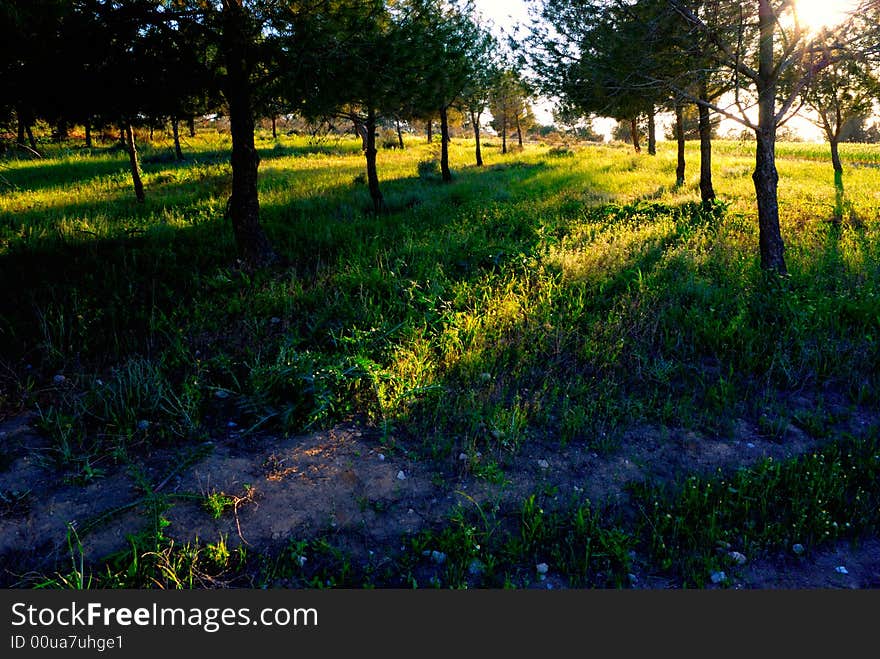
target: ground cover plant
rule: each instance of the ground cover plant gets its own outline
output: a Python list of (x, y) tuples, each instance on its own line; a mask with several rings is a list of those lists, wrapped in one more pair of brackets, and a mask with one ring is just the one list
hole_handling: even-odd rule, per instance
[[(45, 146), (43, 158), (8, 158), (0, 168), (0, 399), (4, 421), (27, 419), (27, 431), (4, 434), (0, 510), (11, 536), (37, 515), (46, 490), (64, 485), (65, 493), (110, 491), (108, 498), (45, 530), (32, 547), (3, 541), (3, 583), (20, 586), (169, 587), (257, 586), (630, 587), (658, 580), (676, 586), (731, 585), (741, 557), (809, 555), (836, 540), (863, 541), (876, 535), (880, 512), (878, 429), (878, 334), (880, 330), (877, 147), (841, 144), (845, 171), (842, 190), (818, 144), (779, 145), (780, 205), (788, 274), (783, 278), (760, 269), (752, 183), (753, 143), (732, 141), (715, 143), (716, 203), (700, 204), (697, 166), (690, 166), (685, 185), (675, 186), (675, 145), (661, 142), (654, 158), (615, 144), (531, 144), (503, 155), (492, 139), (482, 142), (485, 167), (470, 166), (474, 144), (457, 138), (450, 146), (453, 182), (440, 181), (437, 145), (409, 139), (405, 149), (383, 149), (378, 157), (387, 212), (376, 214), (367, 188), (360, 140), (259, 135), (261, 220), (284, 263), (256, 272), (239, 263), (225, 207), (230, 188), (227, 135), (205, 128), (188, 141), (185, 162), (161, 138), (141, 147), (146, 202), (131, 196), (127, 154), (114, 147)], [(326, 468), (345, 444), (345, 462), (321, 478), (352, 484), (347, 507), (299, 502), (284, 514), (312, 505), (322, 513), (278, 529), (267, 524), (262, 545), (248, 532), (278, 482), (295, 490), (298, 477)], [(216, 485), (191, 476), (215, 458), (216, 474), (233, 472), (244, 454), (260, 465), (259, 477)], [(119, 546), (90, 545), (90, 537), (125, 520)], [(211, 536), (194, 537), (174, 512), (186, 506)], [(391, 470), (390, 482), (357, 470), (365, 456)], [(737, 445), (744, 455), (712, 458), (712, 450)], [(698, 162), (698, 145), (688, 143), (688, 163)]]

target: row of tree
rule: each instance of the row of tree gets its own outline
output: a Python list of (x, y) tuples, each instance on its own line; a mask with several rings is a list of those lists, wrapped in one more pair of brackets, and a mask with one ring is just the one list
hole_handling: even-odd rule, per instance
[(775, 163), (776, 131), (805, 105), (813, 109), (831, 146), (835, 171), (842, 171), (837, 145), (846, 122), (870, 110), (880, 90), (876, 69), (880, 38), (878, 0), (863, 0), (839, 25), (817, 30), (799, 20), (796, 1), (784, 0), (532, 0), (534, 21), (531, 34), (521, 51), (522, 60), (536, 72), (536, 82), (543, 91), (582, 113), (603, 115), (628, 122), (635, 150), (639, 151), (639, 118), (647, 117), (649, 153), (655, 152), (654, 119), (658, 109), (675, 111), (679, 184), (684, 181), (684, 132), (686, 105), (697, 106), (701, 147), (700, 189), (703, 202), (710, 203), (715, 197), (711, 176), (711, 141), (713, 114), (734, 120), (756, 135), (756, 167), (753, 175), (759, 217), (761, 265), (780, 274), (786, 271), (777, 200), (778, 175)]
[(85, 125), (87, 145), (94, 127), (117, 125), (130, 157), (133, 184), (138, 201), (145, 198), (132, 125), (171, 123), (177, 157), (182, 158), (178, 124), (212, 111), (228, 115), (231, 135), (232, 191), (227, 208), (242, 259), (256, 267), (278, 260), (260, 225), (257, 186), (259, 159), (255, 146), (255, 118), (297, 113), (312, 120), (347, 121), (362, 139), (370, 197), (377, 213), (385, 207), (377, 173), (377, 129), (381, 121), (420, 123), (439, 121), (441, 140), (440, 166), (444, 182), (452, 179), (448, 153), (450, 111), (468, 115), (476, 140), (476, 163), (481, 166), (480, 119), (490, 107), (506, 152), (509, 134), (515, 133), (522, 145), (522, 133), (530, 119), (529, 90), (499, 55), (502, 49), (469, 0), (175, 0), (0, 0), (0, 31), (5, 37), (0, 48), (0, 121), (17, 122), (18, 142), (38, 150), (31, 128), (39, 117), (51, 123), (60, 139), (72, 124)]

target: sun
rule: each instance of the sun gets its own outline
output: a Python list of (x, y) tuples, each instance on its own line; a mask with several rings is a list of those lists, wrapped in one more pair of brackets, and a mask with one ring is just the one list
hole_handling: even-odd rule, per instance
[(812, 32), (817, 32), (823, 28), (831, 28), (843, 22), (854, 8), (856, 4), (854, 0), (795, 0), (795, 11), (801, 26)]

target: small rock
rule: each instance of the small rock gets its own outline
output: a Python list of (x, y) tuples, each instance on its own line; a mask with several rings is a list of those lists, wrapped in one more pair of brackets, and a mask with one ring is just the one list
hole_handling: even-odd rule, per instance
[(748, 448), (752, 449), (756, 447), (756, 446), (753, 442), (749, 442), (746, 444)]
[(746, 564), (747, 560), (746, 556), (742, 553), (735, 551), (731, 551), (728, 555), (731, 560), (738, 565), (742, 565)]
[(407, 510), (407, 514), (410, 515), (416, 514), (415, 513), (414, 509), (410, 508)]
[(270, 323), (273, 324), (277, 324), (281, 322), (281, 319), (277, 317), (273, 317), (270, 319)]
[(218, 389), (215, 393), (215, 397), (219, 399), (224, 399), (228, 398), (229, 394), (226, 390)]
[(466, 461), (468, 460), (468, 456), (464, 453), (460, 453), (458, 457), (459, 461)]
[(726, 574), (722, 571), (718, 571), (711, 574), (710, 578), (713, 584), (718, 584), (724, 582), (727, 578)]
[(845, 575), (849, 574), (847, 568), (844, 566), (838, 566), (835, 568), (835, 572)]
[(536, 566), (536, 570), (538, 574), (542, 575), (546, 575), (549, 570), (549, 566), (545, 563), (538, 563)]
[(544, 459), (540, 459), (537, 463), (540, 468), (545, 469), (549, 469), (550, 466), (548, 461)]
[(307, 558), (306, 557), (301, 555), (302, 556), (297, 557), (297, 561), (300, 567), (303, 567), (307, 560)]
[(803, 555), (805, 551), (805, 549), (803, 545), (799, 543), (797, 543), (792, 546), (792, 550), (794, 554), (799, 555)]
[(399, 470), (397, 474), (397, 479), (402, 481), (407, 479), (405, 478), (407, 478), (403, 470)]
[(384, 461), (385, 459), (385, 455), (381, 453), (379, 455), (378, 453), (378, 458), (380, 461)]
[(63, 384), (66, 380), (66, 376), (59, 374), (58, 374), (53, 377), (53, 382), (55, 385), (59, 385)]
[(233, 428), (237, 427), (237, 423), (232, 421), (230, 421), (227, 423), (227, 427), (232, 428)]
[(145, 420), (140, 420), (137, 425), (138, 430), (146, 430), (149, 426), (150, 425), (149, 421)]

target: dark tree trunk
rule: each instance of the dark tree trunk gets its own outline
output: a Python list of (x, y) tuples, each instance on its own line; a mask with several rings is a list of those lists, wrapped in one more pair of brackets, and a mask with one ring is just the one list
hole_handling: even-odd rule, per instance
[(376, 163), (377, 158), (376, 137), (376, 116), (374, 108), (369, 108), (367, 118), (363, 126), (364, 132), (364, 142), (365, 146), (364, 151), (366, 160), (368, 187), (371, 199), (373, 203), (374, 212), (378, 214), (385, 210), (385, 203), (379, 185)]
[(774, 65), (774, 35), (777, 17), (769, 0), (759, 0), (759, 26), (760, 36), (758, 78), (758, 97), (759, 115), (757, 131), (756, 166), (753, 175), (759, 219), (759, 239), (761, 263), (762, 268), (780, 274), (785, 274), (784, 245), (781, 235), (778, 202), (778, 174), (775, 161), (777, 72)]
[(448, 150), (449, 140), (449, 133), (447, 107), (443, 107), (440, 111), (441, 139), (441, 157), (440, 161), (441, 169), (441, 177), (444, 182), (451, 182), (452, 178), (451, 172), (449, 166), (449, 154)]
[(127, 148), (126, 133), (125, 129), (124, 128), (120, 128), (119, 140), (119, 144)]
[(91, 129), (90, 120), (86, 119), (84, 127), (85, 131), (85, 144), (86, 148), (92, 148), (93, 145)]
[(32, 126), (30, 123), (26, 123), (25, 127), (25, 131), (27, 136), (30, 147), (35, 153), (39, 153), (37, 147), (37, 143), (34, 136)]
[(475, 143), (476, 164), (479, 168), (483, 166), (483, 162), (481, 150), (480, 133), (480, 127), (479, 122), (481, 113), (476, 113), (471, 110), (470, 116), (474, 131)]
[(682, 104), (678, 100), (675, 104), (675, 117), (676, 115), (675, 132), (677, 148), (676, 186), (683, 186), (685, 182), (686, 163), (685, 156), (685, 138), (683, 108)]
[(648, 113), (648, 154), (654, 156), (656, 155), (656, 110), (652, 103)]
[(839, 138), (836, 136), (831, 136), (829, 139), (833, 168), (836, 173), (843, 174), (843, 169), (839, 153)]
[(426, 125), (427, 143), (430, 144), (433, 142), (433, 124), (432, 120), (428, 120)]
[(630, 120), (631, 128), (631, 134), (633, 147), (636, 153), (640, 153), (641, 151), (638, 126), (638, 120), (636, 116)]
[(196, 135), (195, 124), (195, 120), (193, 116), (189, 116), (187, 123), (188, 123), (189, 137), (194, 138)]
[(151, 124), (150, 126), (149, 139), (151, 144), (154, 138), (154, 126)]
[(126, 123), (123, 129), (126, 136), (132, 179), (136, 198), (139, 203), (145, 202), (145, 194), (143, 185), (133, 129), (130, 123)]
[(178, 161), (184, 161), (184, 156), (181, 148), (179, 130), (179, 121), (177, 117), (173, 117), (171, 121), (175, 153), (175, 156)]
[(222, 46), (227, 70), (224, 89), (228, 105), (232, 144), (231, 162), (232, 168), (232, 192), (227, 205), (237, 248), (242, 259), (247, 266), (257, 268), (272, 265), (279, 260), (260, 223), (260, 212), (258, 192), (258, 175), (259, 159), (254, 140), (254, 120), (250, 82), (250, 68), (247, 57), (248, 46), (251, 40), (246, 27), (249, 18), (240, 4), (226, 3), (223, 10), (223, 23)]
[(271, 119), (272, 135), (273, 139), (277, 139), (276, 117), (272, 115)]
[[(712, 161), (711, 124), (710, 111), (706, 104), (701, 103), (698, 105), (699, 119), (700, 151), (700, 184), (701, 201), (707, 205), (712, 203), (716, 197), (712, 180)], [(708, 93), (705, 81), (700, 84), (700, 99), (708, 104)]]
[(519, 149), (523, 149), (523, 140), (520, 119), (517, 114), (516, 121), (516, 129)]
[(506, 117), (502, 124), (502, 154), (507, 154), (507, 124)]
[(398, 144), (400, 149), (402, 150), (405, 148), (401, 124), (400, 119), (396, 117), (396, 128), (398, 139)]

